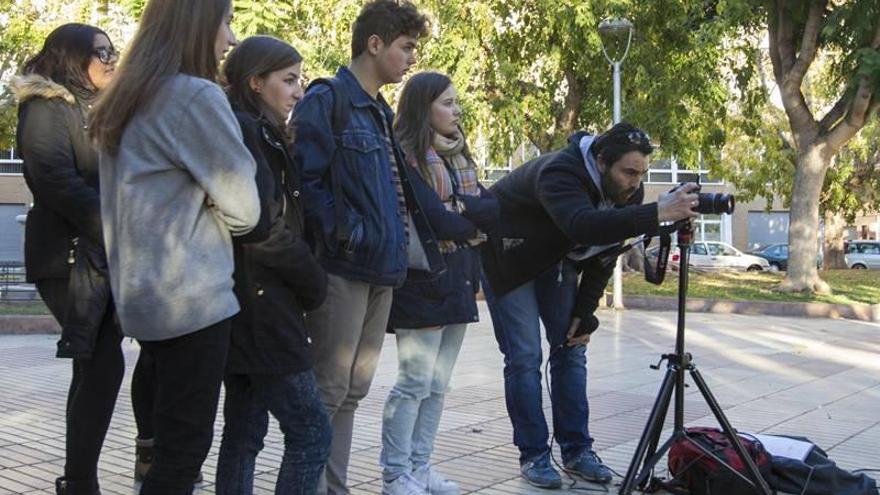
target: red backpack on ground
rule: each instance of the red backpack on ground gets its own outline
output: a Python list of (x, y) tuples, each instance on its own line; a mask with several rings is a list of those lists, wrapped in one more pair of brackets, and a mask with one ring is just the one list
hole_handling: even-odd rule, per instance
[[(733, 473), (711, 456), (692, 443), (693, 440), (748, 478), (748, 470), (725, 433), (717, 428), (695, 427), (686, 429), (689, 439), (681, 438), (674, 441), (668, 453), (668, 465), (670, 474), (674, 477), (677, 486), (686, 487), (690, 495), (752, 495), (759, 493), (751, 485)], [(761, 474), (766, 480), (771, 468), (771, 457), (759, 441), (739, 435), (741, 442), (758, 467)]]

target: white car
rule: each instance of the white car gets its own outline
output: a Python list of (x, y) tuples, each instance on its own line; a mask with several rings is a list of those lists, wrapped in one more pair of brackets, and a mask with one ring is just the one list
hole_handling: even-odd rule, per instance
[(880, 241), (860, 240), (853, 240), (845, 243), (845, 259), (848, 267), (854, 269), (880, 269)]
[[(708, 271), (728, 270), (741, 271), (765, 271), (770, 269), (770, 264), (766, 259), (744, 253), (727, 243), (714, 241), (699, 241), (693, 243), (690, 250), (690, 266), (699, 270)], [(676, 249), (670, 257), (670, 263), (677, 268), (680, 257)]]

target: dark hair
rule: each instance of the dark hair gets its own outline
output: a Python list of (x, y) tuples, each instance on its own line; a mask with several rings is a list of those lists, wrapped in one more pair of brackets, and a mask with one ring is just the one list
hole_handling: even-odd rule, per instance
[(94, 53), (94, 40), (96, 36), (103, 35), (109, 38), (103, 30), (90, 25), (75, 23), (69, 23), (56, 28), (48, 35), (40, 51), (23, 65), (22, 74), (36, 74), (44, 77), (75, 92), (94, 92), (95, 88), (88, 76), (88, 69)]
[(621, 122), (615, 125), (604, 133), (596, 138), (591, 148), (595, 157), (601, 157), (603, 161), (607, 166), (611, 166), (615, 163), (624, 155), (632, 151), (638, 151), (645, 155), (651, 154), (654, 148), (650, 142), (649, 136), (642, 130), (628, 123)]
[[(431, 105), (444, 91), (452, 85), (452, 80), (446, 75), (438, 72), (426, 71), (413, 75), (405, 84), (400, 94), (394, 125), (395, 134), (405, 153), (415, 157), (420, 175), (433, 186), (432, 180), (433, 176), (428, 169), (426, 157), (428, 149), (432, 146), (434, 131), (430, 125)], [(466, 143), (462, 152), (467, 159), (473, 161)], [(463, 139), (465, 133), (459, 129)]]
[[(250, 80), (254, 77), (262, 78), (273, 72), (298, 64), (303, 60), (299, 52), (289, 44), (276, 38), (268, 36), (253, 36), (246, 39), (233, 49), (227, 57), (221, 72), (223, 77), (228, 97), (233, 108), (253, 114), (259, 117), (267, 117), (265, 106), (261, 98), (250, 86)], [(268, 117), (279, 129), (284, 130), (284, 122), (278, 122), (274, 114), (269, 113)]]
[(181, 73), (213, 81), (216, 79), (218, 62), (215, 52), (217, 34), (224, 19), (231, 6), (231, 0), (149, 0), (142, 14), (138, 29), (112, 83), (99, 99), (91, 114), (89, 133), (103, 151), (115, 155), (126, 127), (140, 108), (147, 104), (169, 77)]
[(417, 38), (426, 34), (428, 29), (428, 21), (410, 1), (386, 0), (376, 0), (365, 5), (354, 22), (352, 30), (351, 55), (352, 60), (366, 51), (368, 39), (373, 35), (377, 35), (386, 44), (391, 44), (394, 40), (403, 35), (409, 35)]

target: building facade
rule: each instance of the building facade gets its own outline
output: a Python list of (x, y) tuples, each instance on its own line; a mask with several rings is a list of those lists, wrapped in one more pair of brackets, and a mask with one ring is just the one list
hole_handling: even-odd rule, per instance
[(32, 201), (32, 197), (25, 183), (21, 170), (21, 161), (13, 159), (8, 155), (0, 161), (0, 262), (23, 262), (23, 252), (24, 226), (19, 220), (27, 213), (28, 208)]

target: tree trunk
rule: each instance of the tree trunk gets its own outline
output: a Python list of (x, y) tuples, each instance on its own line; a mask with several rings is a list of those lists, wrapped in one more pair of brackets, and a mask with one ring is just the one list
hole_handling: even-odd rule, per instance
[(843, 239), (846, 223), (842, 215), (835, 213), (828, 213), (825, 217), (824, 244), (823, 256), (824, 254), (823, 269), (845, 269), (846, 265), (843, 248)]
[(796, 173), (793, 186), (790, 213), (788, 270), (785, 278), (778, 289), (784, 292), (801, 292), (830, 293), (830, 286), (819, 277), (816, 262), (818, 252), (819, 210), (818, 200), (823, 186), (825, 176), (831, 160), (827, 146), (813, 138), (812, 142), (799, 142)]

